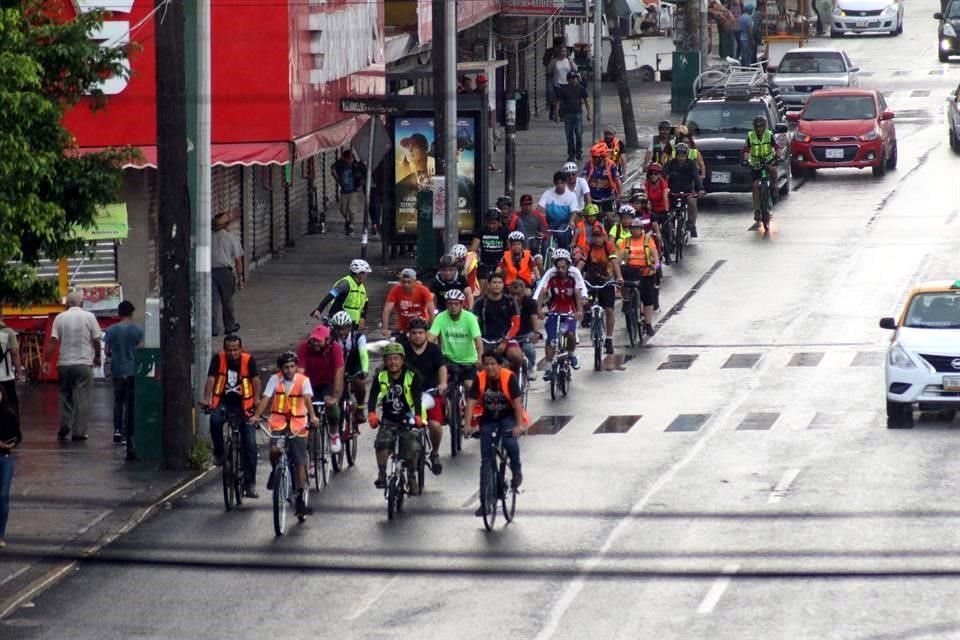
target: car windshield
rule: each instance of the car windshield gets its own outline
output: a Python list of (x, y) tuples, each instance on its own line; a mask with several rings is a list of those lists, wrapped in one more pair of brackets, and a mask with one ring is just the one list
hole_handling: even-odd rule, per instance
[(752, 129), (752, 121), (757, 116), (767, 117), (765, 106), (759, 102), (744, 102), (740, 103), (696, 103), (687, 115), (685, 123), (690, 131), (694, 135), (706, 133), (745, 133)]
[(784, 54), (777, 73), (805, 74), (836, 73), (843, 73), (845, 69), (843, 58), (840, 53), (805, 53), (800, 52)]
[(814, 96), (809, 99), (802, 116), (803, 120), (835, 121), (844, 120), (863, 120), (876, 118), (876, 110), (873, 96), (824, 96)]
[(954, 1), (949, 5), (944, 13), (945, 19), (960, 19), (960, 1)]
[(960, 329), (960, 291), (954, 292), (920, 293), (914, 296), (910, 303), (905, 323), (905, 327), (917, 328)]

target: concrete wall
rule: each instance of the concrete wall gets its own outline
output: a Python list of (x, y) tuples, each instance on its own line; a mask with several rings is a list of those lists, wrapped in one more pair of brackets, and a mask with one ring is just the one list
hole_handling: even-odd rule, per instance
[(117, 257), (119, 279), (124, 291), (124, 297), (133, 303), (136, 308), (135, 319), (142, 324), (146, 298), (153, 294), (152, 275), (155, 271), (156, 253), (153, 247), (155, 235), (155, 221), (151, 221), (152, 192), (151, 185), (155, 177), (155, 170), (150, 169), (138, 170), (127, 169), (124, 173), (124, 179), (122, 189), (122, 200), (127, 203), (129, 231), (129, 236), (118, 246)]

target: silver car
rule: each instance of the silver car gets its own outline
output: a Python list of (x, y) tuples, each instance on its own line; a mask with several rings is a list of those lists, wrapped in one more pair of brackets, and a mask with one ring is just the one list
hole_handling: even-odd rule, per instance
[(902, 3), (896, 0), (836, 0), (831, 18), (830, 37), (838, 37), (846, 33), (886, 33), (892, 36), (900, 34), (903, 30), (904, 8)]
[(801, 48), (791, 50), (784, 54), (772, 80), (779, 91), (786, 108), (790, 110), (802, 109), (811, 92), (826, 88), (851, 88), (859, 86), (858, 74), (859, 68), (852, 63), (845, 51), (825, 48)]

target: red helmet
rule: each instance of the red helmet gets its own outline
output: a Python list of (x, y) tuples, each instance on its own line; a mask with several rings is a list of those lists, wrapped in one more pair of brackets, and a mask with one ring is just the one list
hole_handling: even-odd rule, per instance
[(598, 142), (592, 146), (590, 152), (592, 157), (604, 157), (608, 155), (609, 150), (605, 142), (600, 141), (602, 142)]
[(663, 170), (661, 163), (653, 162), (647, 165), (647, 173), (662, 173), (662, 168)]

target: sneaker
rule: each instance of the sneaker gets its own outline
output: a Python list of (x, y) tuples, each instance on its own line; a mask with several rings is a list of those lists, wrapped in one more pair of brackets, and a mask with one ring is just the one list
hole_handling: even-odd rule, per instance
[(67, 441), (69, 438), (69, 432), (67, 431), (59, 431), (57, 435), (57, 439), (60, 441)]
[(302, 493), (298, 493), (296, 500), (295, 509), (295, 513), (298, 518), (301, 518), (306, 515), (308, 510)]
[(614, 353), (614, 349), (613, 342), (612, 338), (607, 338), (605, 341), (605, 352), (607, 355), (611, 355)]
[(386, 487), (386, 473), (380, 473), (374, 483), (376, 488), (381, 489)]
[(2, 539), (0, 539), (0, 549), (4, 548), (7, 546), (6, 542)]
[(122, 432), (116, 431), (115, 431), (113, 435), (113, 443), (116, 444), (121, 444), (124, 442), (124, 438)]
[(345, 234), (349, 236), (353, 234), (353, 228), (352, 224), (346, 224), (345, 227)]
[(586, 313), (581, 321), (581, 328), (589, 328), (591, 324), (591, 319)]
[(758, 223), (761, 219), (761, 213), (759, 210), (755, 210), (754, 215), (754, 220)]
[(693, 223), (688, 223), (688, 230), (691, 238), (698, 238), (698, 235), (696, 225)]
[(442, 472), (443, 466), (439, 459), (439, 454), (433, 453), (430, 457), (430, 464), (431, 470), (434, 475), (440, 475)]
[(521, 486), (523, 480), (523, 476), (521, 472), (516, 472), (513, 476), (511, 483), (511, 488), (516, 489)]
[(75, 442), (85, 441), (89, 439), (88, 435), (75, 435), (71, 437), (71, 440)]
[(651, 337), (655, 335), (656, 331), (655, 329), (650, 323), (644, 322), (643, 325), (643, 329), (646, 334)]
[(569, 356), (571, 367), (577, 371), (580, 367), (578, 359), (575, 355), (570, 355), (570, 358)]
[(408, 471), (407, 486), (407, 493), (412, 496), (415, 496), (420, 494), (419, 484), (415, 473), (412, 469)]
[(244, 490), (244, 497), (254, 499), (256, 499), (260, 497), (258, 492), (256, 490), (254, 484), (248, 484)]
[(583, 153), (577, 153), (575, 157), (576, 157), (576, 161), (581, 161), (583, 157), (582, 154)]
[(240, 328), (240, 324), (238, 323), (233, 326), (233, 327), (226, 331), (226, 334), (235, 334), (239, 332)]
[(478, 506), (474, 513), (475, 517), (483, 517), (484, 513), (483, 505), (481, 504), (482, 505)]
[(358, 407), (355, 410), (355, 419), (358, 424), (362, 424), (366, 423), (367, 419), (365, 409)]
[(340, 439), (339, 434), (332, 434), (330, 437), (330, 442), (331, 452), (335, 454), (340, 452), (342, 449), (342, 445)]

